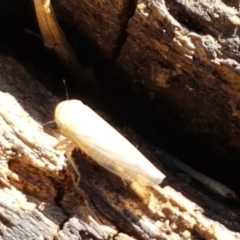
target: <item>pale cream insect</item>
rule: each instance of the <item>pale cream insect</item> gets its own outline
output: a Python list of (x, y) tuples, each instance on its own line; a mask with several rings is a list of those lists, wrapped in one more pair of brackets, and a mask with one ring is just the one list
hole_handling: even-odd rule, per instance
[(144, 186), (153, 186), (161, 183), (165, 177), (165, 175), (159, 171), (156, 167), (152, 165), (148, 159), (143, 156), (133, 145), (116, 130), (90, 108), (78, 100), (67, 100), (58, 104), (55, 111), (55, 120), (62, 134), (66, 136), (66, 139), (58, 143), (56, 147), (59, 149), (64, 147), (66, 150), (66, 154), (74, 169), (78, 175), (78, 183), (80, 179), (80, 174), (74, 162), (71, 157), (71, 151), (75, 148), (79, 148), (99, 164), (120, 177), (124, 180), (127, 180), (133, 182), (135, 181)]

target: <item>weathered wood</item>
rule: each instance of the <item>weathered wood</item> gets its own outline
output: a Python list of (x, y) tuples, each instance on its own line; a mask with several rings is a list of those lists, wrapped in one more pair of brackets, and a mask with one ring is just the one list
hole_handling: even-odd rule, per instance
[(53, 49), (58, 56), (61, 61), (66, 68), (73, 77), (73, 79), (77, 79), (76, 82), (80, 85), (82, 90), (89, 93), (93, 90), (95, 82), (92, 78), (88, 76), (84, 69), (77, 58), (67, 40), (59, 25), (55, 15), (54, 9), (53, 9), (50, 1), (40, 0), (34, 0), (34, 5), (36, 16), (41, 33), (44, 45), (48, 48), (52, 50)]
[[(160, 157), (151, 147), (136, 137), (135, 142), (159, 169), (165, 171), (167, 178), (166, 184), (174, 187), (204, 205), (204, 210), (170, 187), (143, 188), (134, 184), (125, 186), (120, 179), (92, 162), (76, 151), (75, 156), (82, 172), (82, 179), (79, 187), (75, 186), (74, 174), (66, 165), (63, 153), (53, 148), (59, 137), (55, 128), (42, 124), (52, 120), (54, 109), (59, 100), (46, 91), (28, 70), (11, 58), (0, 56), (0, 162), (1, 172), (0, 176), (1, 238), (6, 239), (13, 237), (24, 239), (46, 238), (69, 239), (187, 239), (240, 239), (239, 234), (231, 231), (217, 221), (210, 220), (205, 214), (235, 229), (239, 226), (239, 210), (211, 198), (212, 194), (201, 190), (183, 175), (166, 168), (158, 161)], [(146, 86), (147, 91), (155, 100), (161, 95), (172, 99), (172, 101), (193, 126), (197, 125), (200, 131), (205, 130), (212, 118), (205, 118), (211, 110), (218, 115), (220, 111), (214, 109), (215, 104), (221, 109), (229, 106), (230, 90), (223, 82), (216, 81), (215, 74), (223, 81), (232, 81), (238, 76), (228, 65), (229, 59), (222, 61), (219, 57), (223, 42), (222, 38), (217, 40), (209, 36), (188, 32), (182, 24), (173, 17), (175, 9), (179, 14), (185, 8), (188, 19), (195, 8), (182, 5), (177, 1), (168, 1), (167, 9), (164, 1), (138, 5), (132, 1), (72, 1), (53, 1), (61, 19), (92, 37), (104, 52), (120, 63), (132, 77), (137, 84), (142, 83)], [(225, 8), (221, 2), (216, 8), (220, 8), (218, 15), (227, 17), (226, 24), (236, 24), (237, 17), (233, 8)], [(221, 126), (233, 116), (222, 114), (217, 126)], [(217, 137), (232, 134), (227, 127), (225, 132), (214, 132)], [(212, 27), (205, 22), (204, 27), (213, 31)], [(207, 99), (207, 107), (201, 102), (202, 98)], [(234, 11), (230, 18), (226, 16), (228, 11)], [(198, 108), (191, 103), (198, 100)], [(123, 36), (128, 26), (128, 36)], [(211, 69), (210, 73), (206, 75), (206, 69)], [(226, 70), (230, 77), (223, 75)], [(227, 98), (220, 98), (228, 93)], [(197, 18), (199, 24), (204, 22)], [(198, 1), (207, 9), (203, 2)], [(217, 90), (216, 96), (211, 95)], [(239, 84), (236, 80), (234, 87)], [(198, 16), (202, 15), (197, 11)], [(198, 4), (197, 9), (201, 9)]]
[[(59, 19), (67, 25), (84, 34), (93, 41), (104, 54), (119, 64), (131, 77), (131, 85), (136, 92), (141, 92), (143, 97), (150, 99), (151, 105), (155, 110), (154, 119), (143, 119), (153, 126), (153, 131), (156, 139), (164, 138), (165, 144), (172, 145), (179, 145), (179, 149), (184, 149), (189, 145), (188, 155), (195, 159), (195, 165), (200, 166), (202, 170), (221, 181), (231, 185), (240, 194), (238, 185), (240, 165), (239, 161), (240, 157), (239, 92), (239, 41), (238, 30), (240, 22), (238, 1), (181, 1), (176, 0), (168, 1), (161, 0), (155, 1), (124, 1), (120, 0), (112, 1), (107, 0), (79, 1), (53, 1), (52, 1)], [(126, 80), (116, 75), (110, 80), (125, 84)], [(220, 157), (211, 160), (211, 165), (209, 165), (209, 156), (212, 152)], [(176, 150), (177, 154), (184, 155), (183, 150)], [(205, 152), (200, 149), (205, 148), (210, 149)], [(202, 145), (198, 150), (197, 145)]]
[[(239, 235), (230, 231), (222, 225), (207, 218), (203, 214), (203, 209), (188, 200), (184, 196), (168, 186), (164, 187), (144, 188), (136, 184), (126, 185), (116, 176), (96, 165), (84, 156), (76, 153), (75, 157), (79, 160), (82, 177), (80, 187), (75, 186), (74, 174), (66, 166), (63, 152), (54, 150), (54, 146), (58, 140), (53, 135), (57, 136), (57, 131), (47, 125), (43, 127), (43, 123), (52, 120), (52, 114), (58, 100), (44, 89), (27, 70), (11, 58), (1, 57), (0, 62), (1, 84), (0, 91), (0, 113), (1, 135), (0, 153), (1, 174), (0, 178), (1, 186), (1, 235), (3, 239), (16, 236), (22, 239), (35, 239), (39, 237), (50, 239), (54, 237), (58, 239), (87, 239), (91, 238), (98, 239), (193, 239), (198, 236), (208, 239), (238, 239)], [(160, 164), (155, 162), (159, 169), (163, 168)]]
[[(45, 132), (42, 125), (52, 119), (54, 107), (57, 105), (58, 100), (50, 94), (40, 85), (36, 81), (22, 66), (17, 64), (13, 59), (1, 57), (0, 61), (1, 77), (0, 108), (0, 113), (1, 135), (0, 139), (1, 189), (1, 235), (4, 240), (10, 236), (22, 239), (37, 239), (41, 238), (52, 239), (56, 236), (60, 239), (65, 239), (72, 234), (67, 229), (71, 227), (77, 228), (77, 230), (91, 234), (101, 240), (101, 226), (89, 217), (95, 215), (87, 204), (87, 197), (79, 188), (75, 187), (73, 176), (66, 168), (65, 159), (61, 151), (54, 150), (54, 145), (59, 141), (50, 135), (55, 130), (45, 125)], [(81, 217), (81, 222), (73, 219), (67, 224), (67, 220), (70, 212), (77, 215), (77, 209)], [(103, 234), (112, 235), (116, 234), (116, 231), (106, 227)], [(62, 223), (69, 227), (65, 227), (59, 232)], [(87, 227), (91, 222), (93, 226)]]

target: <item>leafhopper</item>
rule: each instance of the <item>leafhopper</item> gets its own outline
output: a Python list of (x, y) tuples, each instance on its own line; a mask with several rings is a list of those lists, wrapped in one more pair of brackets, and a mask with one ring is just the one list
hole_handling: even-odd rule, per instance
[(143, 186), (151, 186), (160, 184), (166, 176), (161, 172), (136, 148), (123, 136), (115, 129), (95, 112), (89, 107), (78, 100), (67, 100), (58, 104), (55, 110), (55, 121), (61, 132), (66, 138), (65, 140), (59, 142), (56, 147), (57, 149), (64, 148), (66, 151), (67, 158), (68, 158), (78, 176), (77, 184), (80, 179), (80, 174), (71, 156), (71, 152), (76, 148), (79, 148), (86, 154), (99, 164), (124, 180), (138, 183)]

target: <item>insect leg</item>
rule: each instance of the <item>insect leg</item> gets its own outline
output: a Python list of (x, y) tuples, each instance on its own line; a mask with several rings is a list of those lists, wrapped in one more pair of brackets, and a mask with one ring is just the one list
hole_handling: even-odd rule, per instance
[(68, 146), (69, 145), (71, 144), (71, 140), (70, 140), (66, 138), (66, 139), (59, 141), (54, 147), (54, 149), (61, 150), (65, 150)]
[(67, 158), (72, 166), (74, 170), (78, 177), (77, 178), (77, 185), (79, 184), (81, 177), (80, 171), (78, 169), (77, 165), (75, 163), (73, 158), (72, 157), (72, 152), (76, 147), (76, 145), (72, 142), (70, 142), (66, 147), (66, 153), (65, 151)]
[(58, 142), (54, 147), (56, 149), (61, 150), (65, 150), (65, 155), (66, 153), (67, 158), (72, 166), (74, 170), (78, 177), (77, 178), (77, 184), (78, 186), (81, 176), (81, 175), (76, 164), (75, 165), (74, 158), (73, 160), (71, 153), (72, 155), (72, 152), (76, 146), (72, 141), (66, 138), (66, 139), (63, 140)]

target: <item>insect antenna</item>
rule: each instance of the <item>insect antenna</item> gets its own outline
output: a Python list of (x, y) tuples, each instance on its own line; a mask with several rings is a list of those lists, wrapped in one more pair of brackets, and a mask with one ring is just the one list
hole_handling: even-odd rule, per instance
[[(63, 79), (64, 89), (65, 89), (66, 99), (69, 100), (69, 96), (66, 83), (65, 79)], [(43, 123), (43, 126), (45, 126), (49, 124), (56, 123), (56, 121), (54, 120), (50, 121), (49, 121), (45, 123)]]
[(69, 100), (69, 96), (66, 83), (65, 79), (63, 79), (63, 82), (65, 90), (66, 95), (66, 99)]

